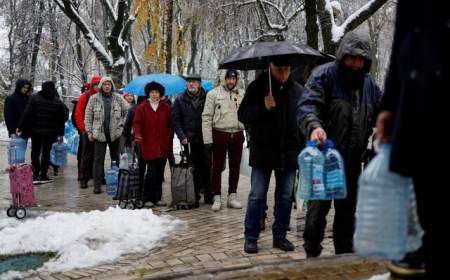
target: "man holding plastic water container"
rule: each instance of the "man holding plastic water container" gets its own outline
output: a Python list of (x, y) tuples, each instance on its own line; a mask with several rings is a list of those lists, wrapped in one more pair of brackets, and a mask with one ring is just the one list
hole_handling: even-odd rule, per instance
[[(347, 198), (334, 200), (335, 214), (333, 228), (334, 245), (336, 254), (348, 253), (353, 252), (353, 237), (355, 222), (357, 180), (361, 171), (361, 159), (373, 130), (377, 109), (381, 95), (380, 91), (374, 80), (369, 74), (371, 64), (369, 39), (366, 35), (350, 32), (344, 36), (336, 53), (336, 60), (319, 66), (312, 73), (305, 86), (305, 91), (297, 105), (297, 115), (298, 123), (303, 134), (307, 136), (307, 139), (318, 143), (319, 147), (325, 144), (327, 139), (331, 139), (344, 159), (347, 194)], [(308, 257), (317, 257), (321, 254), (327, 215), (331, 207), (331, 200), (310, 200), (308, 204), (304, 234), (304, 248)]]
[(303, 91), (303, 87), (292, 79), (290, 62), (288, 58), (281, 56), (272, 57), (270, 65), (272, 85), (270, 89), (268, 74), (263, 74), (249, 85), (238, 111), (238, 118), (240, 122), (251, 127), (250, 134), (252, 141), (250, 151), (249, 164), (252, 168), (251, 175), (251, 186), (245, 220), (245, 237), (244, 252), (249, 253), (258, 253), (257, 243), (261, 229), (261, 222), (266, 206), (267, 196), (271, 175), (274, 170), (276, 182), (275, 196), (274, 223), (272, 227), (273, 239), (273, 247), (286, 251), (294, 251), (294, 245), (285, 237), (289, 226), (293, 200), (292, 195), (295, 175), (298, 167), (296, 159), (303, 145), (296, 120), (296, 105)]

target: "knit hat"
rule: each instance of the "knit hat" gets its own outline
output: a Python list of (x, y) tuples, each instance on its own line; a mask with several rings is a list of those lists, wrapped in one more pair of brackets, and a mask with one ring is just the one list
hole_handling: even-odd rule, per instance
[(238, 78), (239, 75), (237, 71), (233, 69), (230, 69), (226, 71), (225, 78), (230, 78), (235, 77), (233, 78)]
[(160, 97), (164, 96), (165, 92), (165, 88), (161, 84), (154, 81), (151, 82), (147, 84), (146, 85), (144, 89), (145, 93), (146, 96), (149, 97), (150, 91), (155, 90), (156, 90), (160, 93)]

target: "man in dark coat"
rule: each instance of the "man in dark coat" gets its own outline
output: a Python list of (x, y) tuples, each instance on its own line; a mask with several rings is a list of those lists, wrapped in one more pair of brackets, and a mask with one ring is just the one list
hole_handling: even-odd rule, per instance
[(251, 141), (249, 164), (252, 168), (251, 175), (251, 188), (248, 200), (248, 205), (245, 220), (245, 239), (244, 250), (248, 253), (258, 253), (257, 243), (261, 229), (261, 221), (266, 206), (267, 194), (271, 175), (274, 170), (276, 179), (274, 221), (272, 228), (273, 238), (273, 247), (286, 251), (294, 251), (294, 246), (286, 237), (286, 233), (289, 227), (292, 205), (292, 197), (295, 173), (298, 167), (296, 158), (303, 146), (303, 140), (300, 135), (296, 120), (296, 105), (303, 91), (303, 87), (293, 80), (290, 74), (289, 60), (285, 58), (274, 58), (270, 66), (272, 74), (272, 89), (269, 89), (269, 80), (268, 75), (264, 74), (251, 83), (248, 87), (238, 111), (238, 118), (240, 122), (251, 127), (250, 133)]
[(201, 86), (201, 77), (195, 73), (186, 77), (186, 91), (176, 98), (172, 110), (172, 120), (175, 132), (182, 145), (190, 145), (190, 158), (194, 168), (194, 183), (197, 203), (196, 207), (200, 198), (200, 190), (204, 188), (205, 196), (205, 203), (212, 203), (212, 198), (210, 192), (210, 177), (211, 163), (207, 152), (204, 146), (202, 132), (202, 114), (206, 98), (206, 92)]
[(398, 0), (397, 16), (391, 60), (385, 86), (385, 90), (377, 123), (377, 132), (381, 142), (392, 142), (390, 170), (413, 178), (416, 195), (419, 220), (425, 232), (423, 239), (423, 247), (414, 255), (408, 254), (403, 262), (397, 263), (389, 268), (396, 274), (410, 274), (420, 268), (418, 259), (425, 259), (426, 279), (444, 279), (448, 272), (444, 270), (448, 259), (440, 255), (445, 252), (440, 241), (448, 237), (448, 228), (445, 224), (445, 206), (448, 202), (448, 196), (444, 195), (447, 178), (449, 153), (443, 132), (448, 126), (448, 119), (445, 115), (449, 102), (448, 94), (449, 70), (449, 52), (450, 18), (446, 1), (428, 1), (418, 0), (412, 1)]
[[(297, 113), (298, 122), (303, 133), (310, 140), (317, 141), (322, 145), (328, 137), (333, 141), (344, 159), (347, 187), (347, 198), (334, 201), (335, 214), (333, 228), (334, 245), (336, 254), (348, 253), (353, 252), (353, 239), (356, 204), (357, 180), (361, 171), (361, 157), (367, 146), (368, 139), (372, 133), (375, 122), (376, 112), (381, 96), (380, 90), (369, 74), (371, 64), (369, 39), (366, 35), (350, 32), (344, 36), (336, 53), (336, 61), (331, 62), (318, 66), (313, 72), (306, 83), (305, 92), (298, 104)], [(327, 215), (331, 206), (331, 201), (319, 200), (309, 202), (308, 207), (304, 235), (304, 247), (308, 257), (316, 257), (320, 255), (322, 248), (321, 243), (323, 239)]]
[(26, 131), (31, 135), (32, 145), (31, 157), (33, 169), (33, 181), (43, 183), (51, 181), (47, 175), (48, 167), (50, 163), (50, 152), (53, 142), (58, 138), (62, 138), (64, 135), (65, 122), (68, 118), (68, 109), (57, 96), (57, 91), (53, 82), (47, 81), (42, 84), (42, 90), (32, 96), (26, 108), (18, 125), (19, 131)]
[[(5, 99), (4, 112), (4, 117), (5, 121), (8, 131), (9, 137), (13, 138), (16, 137), (16, 131), (20, 120), (28, 102), (30, 92), (32, 92), (32, 84), (27, 80), (23, 79), (19, 79), (16, 83), (16, 87), (13, 93)], [(24, 131), (21, 136), (21, 137), (25, 139), (29, 137)]]

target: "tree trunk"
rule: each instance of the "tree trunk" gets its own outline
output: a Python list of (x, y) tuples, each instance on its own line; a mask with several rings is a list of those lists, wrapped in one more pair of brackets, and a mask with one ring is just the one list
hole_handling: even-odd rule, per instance
[(40, 0), (39, 3), (38, 22), (35, 31), (35, 36), (34, 38), (32, 51), (31, 66), (30, 79), (32, 84), (34, 83), (35, 77), (35, 73), (37, 62), (38, 55), (40, 48), (40, 44), (43, 26), (44, 24), (44, 14), (45, 8), (44, 1)]
[(52, 47), (50, 65), (50, 72), (51, 80), (56, 84), (57, 76), (58, 63), (59, 49), (58, 34), (56, 18), (55, 5), (54, 7), (53, 1), (49, 0), (48, 0), (48, 4), (50, 12), (51, 15), (55, 15), (55, 16), (50, 16), (49, 19), (50, 33), (51, 37)]
[(76, 27), (75, 35), (76, 37), (76, 46), (75, 44), (76, 52), (76, 63), (81, 73), (81, 78), (83, 82), (87, 82), (88, 81), (88, 77), (85, 64), (84, 64), (82, 47), (81, 42), (81, 32), (79, 27), (77, 25)]
[(305, 0), (304, 9), (305, 9), (306, 19), (306, 24), (305, 29), (307, 36), (307, 45), (315, 49), (318, 49), (318, 35), (319, 29), (317, 23), (317, 14), (316, 1), (314, 0)]
[(165, 67), (166, 73), (171, 73), (172, 71), (172, 46), (173, 28), (172, 30), (173, 24), (173, 12), (174, 0), (167, 0), (166, 15), (166, 25), (165, 23), (166, 29), (165, 50)]
[(187, 70), (188, 74), (196, 72), (195, 63), (196, 56), (198, 51), (197, 38), (197, 29), (198, 27), (196, 21), (195, 23), (195, 19), (193, 19), (193, 22), (191, 26), (191, 56), (190, 60), (188, 64)]
[(317, 7), (321, 30), (324, 49), (325, 53), (334, 55), (337, 47), (337, 44), (332, 41), (332, 23), (331, 25), (332, 19), (330, 13), (326, 10), (325, 5), (325, 1), (323, 0), (318, 0), (317, 3)]

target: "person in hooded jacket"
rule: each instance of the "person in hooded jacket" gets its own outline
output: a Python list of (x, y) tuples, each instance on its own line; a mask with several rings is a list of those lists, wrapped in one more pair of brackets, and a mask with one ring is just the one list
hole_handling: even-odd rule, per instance
[[(349, 31), (343, 38), (336, 53), (336, 60), (316, 67), (305, 85), (305, 91), (297, 106), (297, 113), (298, 123), (303, 134), (310, 140), (324, 144), (327, 138), (332, 140), (344, 159), (347, 188), (347, 198), (334, 201), (335, 214), (333, 228), (333, 236), (335, 253), (340, 254), (353, 252), (353, 237), (355, 222), (357, 180), (361, 171), (362, 156), (367, 146), (369, 137), (373, 132), (377, 110), (381, 96), (380, 90), (373, 79), (369, 74), (371, 64), (369, 39), (367, 35)], [(308, 202), (308, 207), (304, 232), (304, 248), (308, 257), (316, 257), (320, 255), (322, 248), (321, 243), (324, 237), (326, 218), (331, 206), (331, 200), (318, 200)]]
[(42, 84), (42, 90), (31, 97), (27, 106), (18, 125), (18, 132), (26, 132), (31, 136), (32, 144), (31, 157), (33, 169), (33, 181), (43, 183), (51, 181), (47, 174), (47, 172), (50, 162), (50, 150), (56, 138), (61, 139), (64, 135), (65, 122), (68, 118), (68, 109), (58, 97), (55, 85), (52, 81), (47, 81)]
[(112, 78), (108, 77), (103, 77), (99, 84), (99, 93), (90, 98), (86, 108), (85, 118), (84, 122), (89, 141), (94, 143), (94, 161), (93, 165), (94, 187), (94, 194), (101, 194), (101, 187), (104, 176), (104, 164), (107, 145), (109, 148), (111, 160), (118, 165), (120, 160), (120, 138), (122, 134), (125, 121), (129, 106), (125, 99), (119, 94), (115, 92), (115, 87)]
[[(15, 138), (18, 124), (24, 112), (29, 100), (29, 96), (32, 91), (32, 85), (29, 80), (22, 79), (16, 80), (16, 87), (13, 93), (5, 99), (4, 110), (4, 119), (7, 127), (8, 133), (10, 138)], [(28, 135), (24, 132), (19, 136), (27, 140)]]
[(101, 77), (95, 74), (91, 79), (89, 83), (89, 87), (85, 89), (84, 93), (80, 95), (74, 115), (76, 126), (80, 133), (79, 149), (80, 150), (80, 164), (79, 162), (80, 170), (80, 176), (79, 180), (80, 184), (80, 188), (84, 189), (88, 187), (88, 181), (93, 178), (94, 145), (94, 143), (89, 141), (86, 131), (84, 119), (85, 117), (86, 107), (89, 100), (93, 95), (97, 93), (99, 89), (98, 85), (101, 79)]

